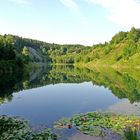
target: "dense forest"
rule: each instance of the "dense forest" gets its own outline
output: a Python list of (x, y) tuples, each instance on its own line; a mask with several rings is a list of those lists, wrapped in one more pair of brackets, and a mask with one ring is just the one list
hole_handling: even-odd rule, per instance
[(35, 63), (56, 64), (72, 64), (82, 66), (82, 65), (90, 67), (95, 66), (102, 66), (106, 65), (117, 66), (135, 66), (139, 67), (140, 65), (140, 29), (135, 29), (136, 28), (131, 28), (130, 32), (120, 32), (113, 36), (111, 41), (110, 42), (106, 42), (103, 44), (99, 44), (91, 46), (85, 46), (76, 44), (74, 45), (63, 45), (46, 43), (41, 41), (30, 39), (20, 37), (11, 35), (8, 35), (0, 36), (0, 63), (4, 65), (8, 62), (13, 61), (18, 65), (22, 66), (22, 65), (30, 63)]
[(28, 57), (27, 54), (19, 54), (16, 50), (15, 46), (14, 46), (12, 38), (9, 36), (0, 36), (0, 74), (7, 73), (11, 73), (19, 71), (19, 69), (22, 70), (24, 61), (22, 61)]
[[(10, 35), (4, 35), (3, 38), (10, 38), (11, 41), (14, 47), (15, 47), (15, 51), (19, 54), (24, 55), (29, 57), (24, 60), (26, 62), (38, 62), (47, 63), (47, 64), (60, 62), (60, 59), (64, 60), (64, 63), (74, 63), (74, 60), (73, 55), (81, 53), (83, 50), (87, 50), (89, 47), (81, 45), (75, 44), (77, 45), (71, 45), (67, 44), (67, 45), (52, 44), (36, 40), (24, 38), (16, 36)], [(59, 58), (58, 60), (58, 56), (63, 58)]]

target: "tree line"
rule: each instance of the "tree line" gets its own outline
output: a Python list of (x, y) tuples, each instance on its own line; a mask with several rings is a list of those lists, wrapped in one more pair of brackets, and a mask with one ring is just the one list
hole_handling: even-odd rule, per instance
[(10, 35), (8, 35), (0, 36), (0, 61), (4, 60), (6, 61), (13, 60), (20, 64), (27, 64), (31, 62), (39, 62), (49, 64), (76, 64), (80, 63), (87, 64), (93, 64), (97, 63), (102, 65), (103, 64), (110, 64), (108, 65), (117, 64), (123, 64), (127, 62), (130, 63), (130, 60), (135, 62), (136, 64), (140, 63), (138, 61), (140, 54), (139, 56), (140, 50), (140, 29), (135, 29), (134, 27), (128, 32), (122, 32), (122, 31), (118, 33), (114, 36), (112, 37), (111, 41), (91, 46), (85, 46), (77, 44), (69, 45), (71, 44), (63, 44), (63, 45), (52, 43), (48, 43), (41, 41)]

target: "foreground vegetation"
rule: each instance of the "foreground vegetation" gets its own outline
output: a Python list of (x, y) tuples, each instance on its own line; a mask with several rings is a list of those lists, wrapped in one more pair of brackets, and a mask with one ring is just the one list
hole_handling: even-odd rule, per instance
[(57, 136), (55, 134), (51, 132), (51, 130), (46, 128), (44, 131), (37, 133), (33, 132), (33, 131), (29, 126), (29, 125), (25, 120), (21, 120), (17, 118), (12, 117), (0, 116), (0, 139), (3, 140), (56, 140), (57, 138)]
[[(55, 123), (54, 128), (59, 129), (69, 128), (75, 127), (83, 133), (89, 135), (93, 136), (102, 137), (102, 138), (107, 137), (109, 133), (110, 134), (118, 137), (123, 140), (139, 140), (140, 138), (140, 117), (130, 116), (125, 116), (109, 113), (93, 112), (89, 112), (91, 113), (82, 114), (78, 114), (74, 116), (71, 118), (66, 118), (62, 119)], [(15, 117), (0, 116), (0, 139), (4, 139), (9, 140), (13, 139), (16, 140), (55, 140), (57, 139), (57, 135), (52, 132), (51, 129), (46, 128), (41, 132), (34, 132), (26, 121)]]
[(131, 138), (131, 140), (136, 140), (140, 139), (139, 133), (140, 129), (140, 117), (130, 116), (126, 116), (109, 113), (91, 112), (89, 113), (76, 115), (69, 119), (65, 118), (55, 123), (55, 128), (68, 128), (74, 126), (76, 126), (76, 128), (85, 134), (87, 134), (93, 136), (99, 136), (104, 137), (109, 133), (115, 133), (119, 135), (123, 139), (127, 139)]

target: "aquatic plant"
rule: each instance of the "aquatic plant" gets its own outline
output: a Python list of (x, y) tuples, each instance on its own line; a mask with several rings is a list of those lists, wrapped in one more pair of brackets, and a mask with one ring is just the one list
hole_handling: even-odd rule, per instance
[[(126, 116), (110, 113), (93, 112), (89, 112), (89, 113), (84, 114), (80, 114), (73, 116), (70, 120), (69, 118), (67, 122), (69, 123), (69, 122), (78, 129), (82, 132), (89, 135), (94, 136), (100, 136), (104, 137), (110, 130), (110, 132), (119, 134), (119, 135), (124, 137), (124, 131), (128, 128), (130, 127), (136, 130), (137, 131), (139, 131), (140, 125), (140, 117), (132, 116)], [(59, 127), (60, 126), (64, 126), (68, 123), (65, 123), (66, 121), (66, 118), (64, 123), (63, 121), (63, 118), (62, 120), (59, 120), (58, 123), (55, 123), (55, 126)]]
[(130, 128), (127, 128), (124, 132), (125, 136), (127, 140), (139, 140), (140, 138), (138, 135), (138, 131), (135, 129), (128, 127)]
[(52, 133), (50, 129), (46, 128), (44, 131), (37, 133), (33, 132), (33, 131), (29, 126), (27, 122), (27, 121), (19, 119), (19, 118), (14, 117), (0, 116), (0, 140), (56, 140), (57, 136), (53, 133)]

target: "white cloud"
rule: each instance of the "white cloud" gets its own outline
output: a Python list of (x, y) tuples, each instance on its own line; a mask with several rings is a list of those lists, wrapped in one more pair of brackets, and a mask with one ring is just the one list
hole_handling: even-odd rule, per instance
[(72, 9), (77, 10), (79, 9), (79, 7), (77, 3), (76, 4), (75, 0), (59, 0), (63, 5)]
[(138, 29), (140, 26), (140, 1), (138, 0), (85, 0), (91, 2), (95, 4), (97, 4), (101, 6), (107, 10), (108, 14), (108, 19), (113, 22), (119, 25), (124, 25), (122, 26), (127, 27), (129, 28), (133, 26), (137, 27)]
[(9, 1), (13, 2), (17, 4), (26, 5), (30, 4), (30, 1), (32, 0), (11, 0)]
[(87, 18), (81, 13), (79, 5), (76, 3), (76, 0), (59, 0), (63, 5), (75, 11), (74, 13), (77, 17), (78, 21), (79, 19), (79, 24), (83, 26), (83, 27), (87, 27), (89, 23)]

